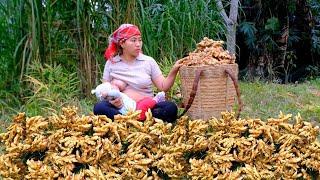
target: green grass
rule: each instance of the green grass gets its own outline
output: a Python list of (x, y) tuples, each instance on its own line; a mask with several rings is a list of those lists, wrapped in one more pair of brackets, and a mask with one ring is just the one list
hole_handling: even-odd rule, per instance
[(257, 82), (249, 83), (251, 82), (240, 82), (241, 96), (244, 103), (244, 107), (240, 116), (244, 118), (246, 117), (265, 119), (272, 117), (277, 117), (280, 111), (286, 114), (298, 115), (296, 114), (300, 113), (304, 120), (311, 121), (311, 120), (320, 122), (320, 78), (313, 80), (298, 84), (286, 84), (288, 85)]

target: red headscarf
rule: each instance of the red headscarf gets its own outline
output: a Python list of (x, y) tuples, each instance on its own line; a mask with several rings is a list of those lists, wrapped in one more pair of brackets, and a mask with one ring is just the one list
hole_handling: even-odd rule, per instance
[(109, 45), (105, 52), (104, 56), (106, 60), (109, 60), (114, 56), (118, 49), (117, 50), (117, 45), (119, 45), (120, 40), (125, 40), (133, 36), (137, 35), (141, 35), (141, 34), (138, 27), (134, 25), (130, 24), (122, 24), (120, 27), (109, 36)]

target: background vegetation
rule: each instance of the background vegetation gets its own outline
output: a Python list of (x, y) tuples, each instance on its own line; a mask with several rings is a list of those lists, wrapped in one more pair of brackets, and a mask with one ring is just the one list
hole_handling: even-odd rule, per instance
[(320, 78), (316, 79), (297, 84), (288, 84), (264, 83), (260, 81), (252, 82), (241, 82), (240, 85), (242, 94), (242, 98), (244, 102), (244, 108), (241, 115), (242, 117), (259, 118), (264, 119), (277, 117), (280, 111), (286, 114), (296, 115), (299, 113), (305, 120), (309, 121), (320, 122)]
[(259, 0), (255, 1), (249, 0), (244, 0), (242, 3), (242, 11), (239, 22), (237, 43), (239, 47), (239, 60), (240, 67), (243, 71), (242, 75), (246, 79), (251, 80), (256, 78), (273, 82), (284, 83), (299, 81), (303, 81), (306, 77), (315, 76), (319, 76), (319, 64), (320, 42), (319, 35), (320, 0), (290, 0), (276, 1), (272, 0), (266, 1)]
[[(149, 0), (145, 1), (139, 0), (77, 0), (69, 1), (55, 0), (0, 0), (0, 102), (1, 120), (8, 120), (10, 116), (20, 111), (25, 111), (31, 116), (59, 111), (61, 107), (67, 104), (77, 105), (85, 113), (89, 113), (95, 100), (88, 92), (100, 81), (101, 73), (104, 64), (103, 53), (108, 43), (108, 35), (122, 23), (132, 23), (138, 25), (142, 31), (144, 44), (143, 51), (157, 60), (165, 74), (169, 71), (174, 61), (181, 58), (194, 49), (196, 43), (206, 36), (215, 39), (225, 39), (225, 30), (214, 0)], [(251, 0), (243, 0), (240, 5), (237, 40), (238, 49), (237, 59), (241, 69), (241, 78), (250, 82), (242, 82), (241, 87), (248, 106), (256, 107), (264, 92), (268, 94), (285, 94), (286, 89), (299, 98), (299, 93), (311, 93), (304, 88), (319, 89), (319, 80), (312, 80), (310, 84), (303, 84), (284, 86), (269, 83), (286, 83), (319, 77), (319, 55), (320, 51), (319, 14), (320, 2), (316, 0), (255, 1)], [(258, 106), (263, 110), (247, 108), (247, 115), (261, 116), (266, 117), (282, 109), (288, 110), (302, 107), (298, 106), (289, 107), (285, 105), (297, 101), (293, 99), (289, 101), (283, 101), (284, 106), (272, 106), (273, 102), (266, 102), (267, 106)], [(310, 97), (307, 103), (315, 114), (311, 113), (310, 117), (319, 115), (319, 104)], [(168, 95), (179, 103), (179, 79)], [(223, 3), (228, 9), (228, 0)], [(279, 92), (281, 88), (285, 89), (283, 93)], [(253, 92), (262, 92), (255, 96)], [(276, 95), (271, 97), (279, 99)], [(305, 114), (310, 114), (306, 109)], [(261, 82), (269, 82), (267, 85)]]

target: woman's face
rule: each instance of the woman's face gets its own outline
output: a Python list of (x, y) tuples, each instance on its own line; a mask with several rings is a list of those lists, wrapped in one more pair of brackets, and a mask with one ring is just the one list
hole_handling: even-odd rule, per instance
[(133, 36), (128, 39), (124, 41), (120, 42), (120, 46), (122, 47), (123, 53), (124, 55), (133, 57), (137, 57), (141, 51), (142, 47), (142, 39), (140, 35), (135, 35), (137, 36)]

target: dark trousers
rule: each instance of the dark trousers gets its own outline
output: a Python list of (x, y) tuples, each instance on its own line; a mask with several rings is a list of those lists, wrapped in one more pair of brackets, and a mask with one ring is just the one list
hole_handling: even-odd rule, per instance
[[(168, 101), (164, 101), (156, 104), (151, 110), (153, 117), (160, 119), (166, 122), (172, 122), (176, 120), (177, 116), (177, 106), (175, 103)], [(94, 105), (93, 111), (95, 115), (106, 115), (108, 118), (113, 119), (114, 119), (114, 115), (121, 114), (118, 110), (118, 109), (108, 102), (106, 101), (100, 101)]]

